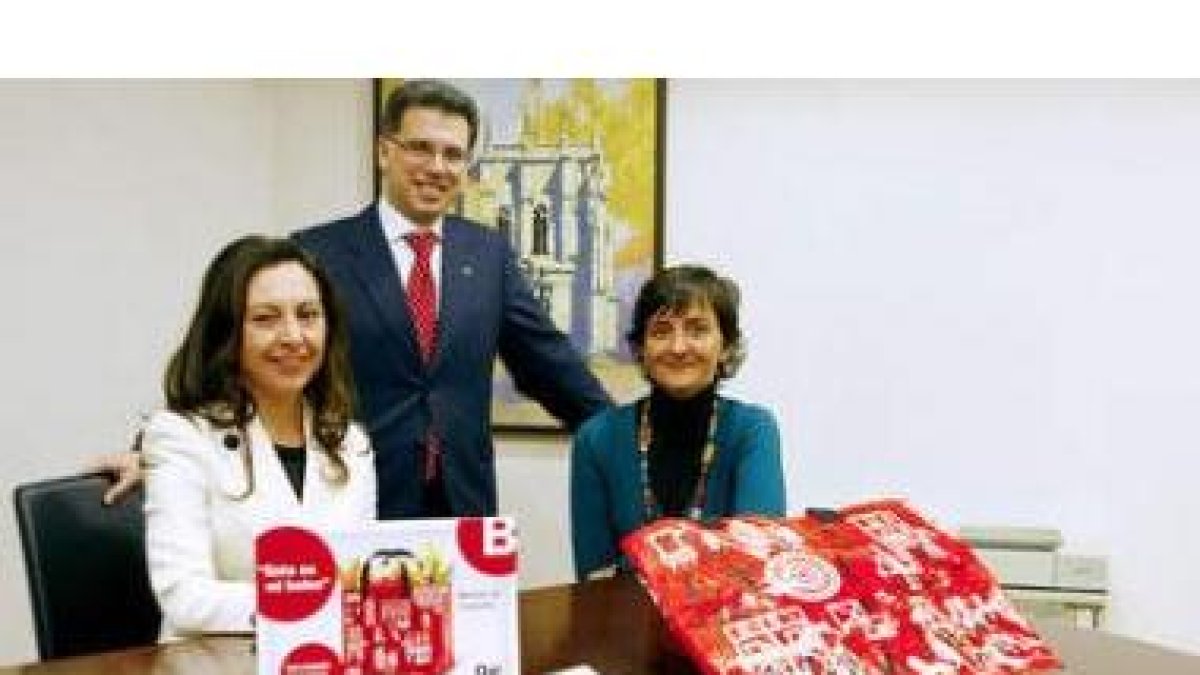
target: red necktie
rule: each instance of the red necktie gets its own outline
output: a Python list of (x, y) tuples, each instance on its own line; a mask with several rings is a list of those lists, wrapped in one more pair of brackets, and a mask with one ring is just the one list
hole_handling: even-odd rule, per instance
[[(404, 239), (413, 250), (415, 257), (407, 282), (406, 294), (423, 362), (428, 365), (432, 358), (437, 334), (437, 292), (431, 268), (431, 256), (433, 247), (437, 241), (437, 235), (431, 232), (411, 232), (404, 235)], [(432, 482), (438, 472), (440, 448), (436, 434), (431, 427), (426, 434), (424, 478), (428, 482)]]
[(424, 364), (429, 364), (432, 357), (436, 340), (437, 328), (437, 292), (431, 268), (431, 252), (437, 240), (437, 235), (431, 232), (411, 232), (404, 235), (404, 239), (413, 250), (415, 257), (407, 282), (406, 294)]

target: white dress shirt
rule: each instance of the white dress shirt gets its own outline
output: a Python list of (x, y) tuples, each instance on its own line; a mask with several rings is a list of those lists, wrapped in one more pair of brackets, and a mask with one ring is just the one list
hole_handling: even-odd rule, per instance
[(387, 241), (400, 276), (401, 285), (406, 289), (408, 278), (415, 260), (415, 255), (411, 247), (403, 237), (410, 232), (432, 232), (437, 236), (437, 240), (431, 251), (430, 263), (439, 305), (441, 296), (441, 282), (442, 219), (438, 218), (432, 226), (418, 226), (405, 217), (385, 199), (381, 198), (378, 202), (378, 212), (384, 236)]

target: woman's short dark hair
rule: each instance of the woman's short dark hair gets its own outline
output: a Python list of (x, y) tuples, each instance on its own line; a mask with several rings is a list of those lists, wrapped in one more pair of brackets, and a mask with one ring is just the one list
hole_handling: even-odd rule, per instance
[(746, 356), (738, 316), (740, 294), (736, 284), (730, 279), (719, 275), (707, 267), (696, 265), (679, 265), (666, 268), (658, 272), (642, 286), (634, 307), (631, 327), (626, 337), (634, 353), (640, 355), (650, 321), (661, 311), (681, 312), (695, 304), (707, 304), (711, 306), (716, 317), (728, 355), (718, 370), (718, 378), (732, 378)]
[[(167, 408), (177, 413), (204, 418), (216, 428), (235, 428), (242, 433), (255, 413), (253, 401), (242, 380), (240, 360), (247, 294), (251, 279), (262, 269), (294, 261), (310, 273), (317, 283), (326, 321), (325, 359), (303, 392), (313, 412), (313, 434), (339, 472), (335, 482), (344, 482), (347, 471), (340, 454), (353, 412), (353, 386), (349, 364), (347, 329), (344, 314), (327, 275), (308, 253), (290, 239), (250, 235), (238, 239), (225, 246), (210, 264), (204, 276), (199, 301), (183, 341), (170, 360), (163, 380)], [(247, 494), (253, 489), (252, 471), (249, 477)]]
[(443, 81), (426, 79), (404, 80), (388, 97), (384, 105), (379, 125), (379, 133), (390, 134), (397, 132), (400, 128), (404, 113), (407, 109), (415, 107), (431, 108), (464, 117), (469, 125), (469, 150), (473, 150), (478, 137), (479, 123), (479, 113), (477, 105), (472, 97), (453, 85)]

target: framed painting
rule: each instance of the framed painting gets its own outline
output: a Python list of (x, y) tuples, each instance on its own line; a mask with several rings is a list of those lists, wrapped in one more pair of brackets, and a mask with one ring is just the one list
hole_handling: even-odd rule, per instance
[[(450, 81), (475, 97), (481, 112), (480, 133), (466, 185), (454, 211), (481, 224), (501, 230), (512, 245), (529, 286), (555, 323), (569, 338), (616, 401), (629, 401), (646, 390), (641, 373), (625, 341), (637, 289), (662, 265), (665, 92), (665, 80), (656, 79), (487, 79)], [(563, 428), (536, 403), (520, 394), (499, 362), (493, 376), (493, 428), (502, 432), (558, 432)], [(374, 108), (377, 121), (384, 101), (400, 80), (376, 79)]]

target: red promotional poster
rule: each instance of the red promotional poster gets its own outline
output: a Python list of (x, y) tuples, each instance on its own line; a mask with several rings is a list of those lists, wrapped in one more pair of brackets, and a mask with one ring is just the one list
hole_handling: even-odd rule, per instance
[(258, 673), (265, 675), (436, 675), (517, 673), (516, 530), (510, 518), (467, 518), (377, 523), (354, 529), (320, 532), (283, 526), (263, 533), (256, 541), (257, 625)]
[(688, 520), (662, 519), (629, 535), (621, 544), (677, 640), (704, 673), (711, 675), (759, 674), (852, 675), (1009, 675), (1049, 671), (1061, 667), (1059, 659), (1000, 591), (999, 584), (963, 541), (939, 529), (902, 501), (882, 500), (841, 508), (831, 519), (738, 517), (705, 525)]

